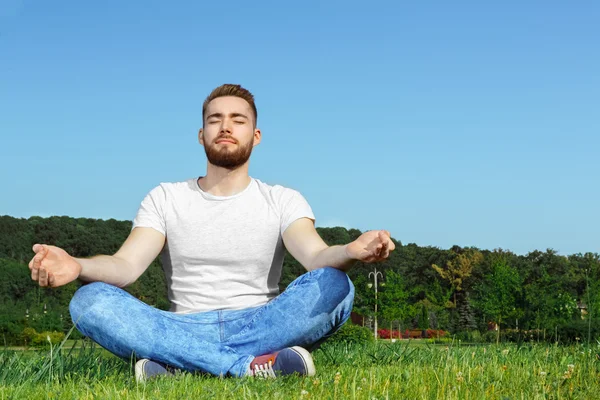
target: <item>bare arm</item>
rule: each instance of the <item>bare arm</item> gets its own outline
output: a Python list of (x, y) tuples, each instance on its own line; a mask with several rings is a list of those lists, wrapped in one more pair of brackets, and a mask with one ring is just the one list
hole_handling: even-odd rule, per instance
[(130, 234), (119, 250), (113, 256), (101, 255), (86, 259), (72, 257), (64, 250), (54, 246), (36, 244), (33, 248), (36, 253), (29, 265), (32, 279), (39, 282), (39, 286), (48, 286), (55, 287), (64, 285), (78, 278), (87, 282), (102, 281), (120, 287), (125, 287), (136, 281), (161, 251), (165, 243), (165, 236), (152, 228), (135, 228)]
[(345, 271), (350, 268), (354, 261), (348, 257), (345, 251), (345, 246), (328, 246), (319, 235), (314, 226), (313, 221), (307, 218), (302, 218), (295, 221), (287, 228), (283, 234), (284, 243), (287, 249), (293, 257), (297, 260), (309, 271), (327, 266), (341, 269)]
[(389, 231), (370, 231), (366, 232), (353, 242), (343, 245), (328, 246), (319, 235), (312, 220), (305, 218), (301, 218), (290, 225), (283, 234), (284, 243), (290, 254), (300, 262), (308, 271), (328, 266), (336, 268), (347, 272), (357, 260), (370, 263), (382, 261), (389, 256), (389, 252), (394, 250), (395, 246), (390, 238)]
[(348, 245), (334, 245), (326, 248), (317, 253), (313, 258), (312, 264), (313, 268), (311, 269), (321, 268), (327, 266), (333, 267), (342, 270), (346, 272), (354, 265), (357, 260), (349, 257), (346, 251)]
[(79, 278), (84, 281), (90, 282), (97, 281), (105, 282), (120, 287), (128, 286), (136, 281), (158, 255), (164, 246), (165, 238), (161, 233), (151, 228), (135, 228), (130, 234), (119, 250), (113, 256), (101, 255), (93, 257), (89, 259), (74, 259), (80, 264), (82, 268)]

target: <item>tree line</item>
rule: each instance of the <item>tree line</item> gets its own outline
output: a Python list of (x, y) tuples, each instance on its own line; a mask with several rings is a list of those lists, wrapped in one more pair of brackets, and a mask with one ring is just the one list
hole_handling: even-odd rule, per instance
[[(385, 262), (376, 264), (357, 263), (348, 273), (355, 286), (354, 312), (369, 322), (375, 317), (375, 289), (372, 277), (375, 267), (382, 274), (378, 276), (377, 316), (380, 325), (400, 329), (443, 329), (455, 333), (466, 332), (483, 333), (495, 325), (508, 332), (534, 332), (537, 338), (579, 340), (597, 339), (600, 335), (600, 290), (600, 254), (591, 252), (564, 256), (551, 249), (520, 255), (501, 249), (488, 250), (471, 247), (454, 246), (449, 249), (413, 244), (403, 244), (394, 238), (396, 249)], [(68, 309), (69, 301), (81, 283), (77, 282), (55, 289), (40, 288), (30, 279), (28, 265), (33, 255), (31, 248), (34, 243), (50, 244), (63, 248), (74, 257), (89, 257), (100, 254), (115, 254), (128, 235), (132, 226), (130, 221), (61, 217), (33, 217), (26, 219), (0, 215), (0, 334), (7, 345), (24, 342), (23, 330), (67, 332), (72, 325)], [(159, 257), (140, 278), (125, 290), (144, 302), (161, 309), (169, 309), (165, 279)], [(360, 230), (336, 227), (316, 229), (328, 245), (345, 244), (360, 236)], [(306, 270), (286, 252), (280, 285), (281, 290)]]

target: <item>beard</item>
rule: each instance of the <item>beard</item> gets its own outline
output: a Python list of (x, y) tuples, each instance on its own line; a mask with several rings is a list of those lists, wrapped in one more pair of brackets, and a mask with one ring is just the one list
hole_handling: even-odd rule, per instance
[(205, 145), (204, 147), (207, 158), (210, 163), (216, 166), (231, 170), (235, 169), (246, 163), (248, 161), (253, 149), (253, 142), (249, 141), (248, 145), (239, 145), (237, 149), (233, 150), (229, 150), (225, 145), (220, 149), (216, 148), (216, 143), (209, 146)]

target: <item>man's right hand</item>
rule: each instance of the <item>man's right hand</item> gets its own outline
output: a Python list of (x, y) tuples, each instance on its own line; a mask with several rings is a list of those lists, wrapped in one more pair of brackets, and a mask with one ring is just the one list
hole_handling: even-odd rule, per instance
[(35, 244), (32, 250), (36, 253), (29, 264), (32, 280), (37, 281), (41, 287), (57, 287), (65, 285), (77, 279), (81, 273), (82, 267), (79, 262), (65, 251), (59, 247), (40, 244)]

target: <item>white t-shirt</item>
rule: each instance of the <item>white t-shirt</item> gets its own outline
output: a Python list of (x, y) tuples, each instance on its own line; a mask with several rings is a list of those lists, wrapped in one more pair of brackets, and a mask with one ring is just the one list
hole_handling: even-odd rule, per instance
[(214, 196), (199, 188), (196, 177), (183, 182), (162, 183), (151, 191), (144, 199), (133, 222), (133, 227), (151, 227), (166, 236), (166, 244), (160, 255), (167, 282), (171, 311), (178, 313), (188, 313), (214, 310), (239, 309), (262, 305), (279, 294), (278, 284), (280, 279), (284, 255), (282, 234), (293, 221), (302, 218), (315, 219), (311, 208), (300, 192), (277, 185), (272, 186), (253, 178), (248, 186), (241, 192), (232, 196)]

